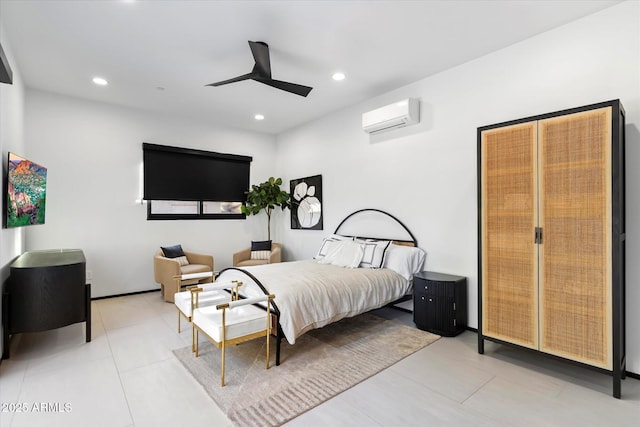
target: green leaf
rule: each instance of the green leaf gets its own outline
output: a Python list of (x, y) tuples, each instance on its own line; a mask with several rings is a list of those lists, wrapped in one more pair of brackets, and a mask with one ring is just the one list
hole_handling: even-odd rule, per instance
[(291, 198), (290, 194), (279, 187), (283, 182), (281, 178), (269, 177), (268, 180), (258, 185), (252, 185), (250, 191), (245, 192), (246, 197), (246, 201), (241, 207), (241, 211), (246, 215), (258, 215), (263, 209), (268, 217), (268, 230), (270, 227), (270, 217), (273, 209), (280, 207), (283, 211), (291, 207)]

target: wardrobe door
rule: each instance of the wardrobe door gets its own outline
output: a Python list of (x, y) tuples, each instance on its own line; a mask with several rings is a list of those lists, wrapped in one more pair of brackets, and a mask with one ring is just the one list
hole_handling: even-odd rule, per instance
[(537, 249), (534, 243), (534, 229), (537, 223), (536, 201), (536, 121), (504, 127), (486, 130), (481, 133), (481, 222), (482, 262), (482, 333), (487, 336), (533, 348), (538, 348), (538, 320), (537, 302), (538, 298)]
[(539, 121), (539, 163), (540, 223), (543, 233), (540, 255), (540, 350), (549, 353), (607, 369), (612, 369), (611, 302), (612, 270), (611, 264), (611, 107), (551, 118)]

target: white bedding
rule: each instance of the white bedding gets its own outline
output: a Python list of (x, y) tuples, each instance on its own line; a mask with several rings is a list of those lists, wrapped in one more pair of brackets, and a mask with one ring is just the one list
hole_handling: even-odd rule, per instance
[[(255, 276), (269, 292), (275, 294), (275, 302), (280, 310), (280, 324), (288, 342), (294, 344), (297, 337), (312, 329), (319, 328), (346, 317), (350, 317), (383, 306), (404, 296), (410, 290), (411, 282), (390, 269), (345, 268), (332, 265), (320, 264), (314, 260), (304, 260), (247, 267), (243, 268)], [(238, 280), (244, 283), (239, 292), (246, 296), (254, 296), (264, 294), (248, 276), (237, 270), (225, 270), (217, 280)]]

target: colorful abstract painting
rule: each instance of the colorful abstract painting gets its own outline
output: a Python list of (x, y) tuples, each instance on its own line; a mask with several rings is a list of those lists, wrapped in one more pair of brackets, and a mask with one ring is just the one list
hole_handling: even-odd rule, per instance
[(6, 227), (17, 227), (36, 224), (43, 224), (45, 220), (47, 169), (44, 167), (9, 152), (7, 187), (7, 198)]

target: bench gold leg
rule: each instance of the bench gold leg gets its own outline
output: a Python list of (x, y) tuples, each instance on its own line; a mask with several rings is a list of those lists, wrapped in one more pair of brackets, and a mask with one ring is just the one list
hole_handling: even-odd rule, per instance
[(198, 357), (199, 355), (199, 344), (198, 346), (199, 338), (199, 333), (198, 329), (195, 329), (195, 357)]
[(223, 340), (222, 344), (221, 353), (221, 386), (224, 387), (225, 383), (225, 344)]
[(195, 327), (192, 321), (192, 352), (194, 352), (196, 348), (196, 344), (197, 340), (195, 339), (197, 331), (196, 331)]
[(226, 330), (226, 308), (222, 310), (222, 328), (221, 359), (221, 386), (224, 387), (225, 379), (225, 352)]

